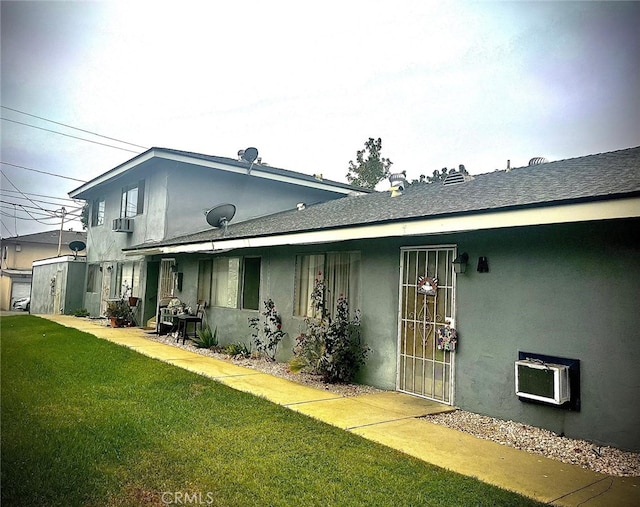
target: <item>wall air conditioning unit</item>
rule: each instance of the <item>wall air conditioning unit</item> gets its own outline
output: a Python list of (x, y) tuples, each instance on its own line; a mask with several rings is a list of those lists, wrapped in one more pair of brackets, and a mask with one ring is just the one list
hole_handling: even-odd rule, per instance
[(571, 400), (569, 377), (569, 365), (546, 363), (539, 360), (524, 359), (515, 362), (515, 387), (516, 395), (520, 397), (555, 405), (561, 405)]
[(129, 233), (133, 232), (134, 220), (130, 218), (115, 218), (112, 223), (112, 231), (117, 232), (122, 232)]

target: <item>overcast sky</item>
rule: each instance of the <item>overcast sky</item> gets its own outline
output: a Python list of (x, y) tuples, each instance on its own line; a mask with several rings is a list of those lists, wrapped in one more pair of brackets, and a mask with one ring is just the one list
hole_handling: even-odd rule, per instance
[[(82, 183), (15, 167), (15, 165), (87, 181), (129, 159), (146, 147), (158, 146), (234, 158), (239, 150), (255, 145), (263, 161), (274, 166), (345, 182), (349, 163), (369, 137), (382, 137), (384, 156), (393, 160), (393, 171), (407, 170), (409, 179), (463, 163), (474, 174), (505, 168), (509, 158), (512, 166), (523, 166), (535, 155), (557, 160), (640, 145), (640, 2), (521, 2), (345, 1), (174, 1), (1, 2), (2, 122), (1, 236), (24, 234), (59, 227), (60, 219), (32, 220), (11, 202), (50, 210), (79, 207), (59, 199)], [(132, 146), (22, 114), (28, 114), (138, 145)], [(37, 219), (45, 212), (28, 208)]]

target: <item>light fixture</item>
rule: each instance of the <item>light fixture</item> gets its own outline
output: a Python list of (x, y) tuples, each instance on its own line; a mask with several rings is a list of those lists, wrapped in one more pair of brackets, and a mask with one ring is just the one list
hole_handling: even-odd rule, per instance
[(465, 274), (467, 265), (469, 258), (469, 254), (465, 252), (458, 255), (452, 262), (454, 268), (455, 274)]
[(481, 273), (485, 273), (489, 272), (488, 259), (484, 256), (480, 256), (479, 259), (478, 264), (477, 271)]

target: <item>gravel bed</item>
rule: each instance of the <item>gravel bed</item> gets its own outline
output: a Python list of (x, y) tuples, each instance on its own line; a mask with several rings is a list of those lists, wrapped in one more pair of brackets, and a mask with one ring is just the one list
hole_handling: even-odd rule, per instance
[[(599, 446), (587, 441), (566, 438), (547, 430), (511, 421), (506, 421), (461, 410), (451, 412), (425, 416), (425, 420), (467, 433), (474, 436), (581, 467), (612, 476), (640, 476), (640, 453), (629, 452), (606, 446)], [(370, 386), (356, 384), (328, 384), (323, 382), (319, 376), (302, 373), (291, 373), (286, 363), (273, 362), (258, 358), (237, 359), (210, 350), (197, 348), (188, 340), (184, 345), (171, 336), (159, 336), (148, 334), (150, 339), (267, 373), (296, 382), (343, 396), (354, 396), (384, 391)]]
[(599, 446), (587, 441), (567, 438), (547, 430), (512, 421), (507, 421), (460, 410), (423, 417), (425, 420), (464, 432), (483, 439), (491, 440), (498, 443), (592, 470), (604, 474), (616, 476), (640, 476), (640, 454), (621, 450), (606, 446)]
[(188, 339), (183, 346), (181, 339), (176, 343), (176, 339), (169, 335), (164, 335), (158, 336), (154, 334), (150, 334), (146, 336), (151, 340), (160, 342), (214, 358), (226, 361), (237, 365), (246, 367), (296, 382), (305, 385), (337, 394), (345, 397), (382, 392), (383, 391), (374, 387), (360, 384), (330, 384), (323, 382), (320, 376), (308, 374), (304, 372), (296, 373), (290, 372), (287, 364), (278, 362), (268, 361), (262, 358), (237, 358), (233, 357), (207, 349), (196, 348)]

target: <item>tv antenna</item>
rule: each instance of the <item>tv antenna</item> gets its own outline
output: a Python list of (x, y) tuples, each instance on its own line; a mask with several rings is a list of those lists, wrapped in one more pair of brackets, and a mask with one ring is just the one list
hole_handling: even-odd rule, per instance
[(228, 224), (234, 217), (236, 210), (236, 205), (226, 203), (216, 206), (204, 212), (208, 224), (213, 227), (220, 228), (224, 228), (225, 235)]
[(78, 251), (82, 251), (86, 248), (86, 244), (83, 241), (77, 240), (70, 242), (69, 247), (74, 253), (74, 260), (75, 258), (76, 260)]

